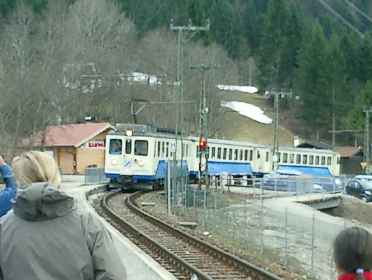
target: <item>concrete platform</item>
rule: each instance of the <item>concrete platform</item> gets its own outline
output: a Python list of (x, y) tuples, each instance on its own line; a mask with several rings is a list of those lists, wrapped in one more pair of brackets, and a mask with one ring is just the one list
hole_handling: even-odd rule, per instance
[(63, 181), (62, 186), (62, 190), (76, 198), (79, 206), (99, 217), (113, 236), (116, 247), (118, 252), (121, 257), (121, 260), (127, 271), (127, 280), (175, 280), (176, 278), (162, 267), (150, 257), (129, 240), (123, 236), (114, 228), (96, 213), (85, 197), (85, 193), (90, 190), (99, 186), (81, 186), (82, 181), (81, 177), (75, 177), (70, 176)]

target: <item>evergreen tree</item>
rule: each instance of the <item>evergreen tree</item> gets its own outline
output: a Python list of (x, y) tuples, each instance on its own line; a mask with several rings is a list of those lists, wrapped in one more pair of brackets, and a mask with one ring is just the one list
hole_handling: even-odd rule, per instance
[(320, 25), (315, 25), (311, 32), (305, 36), (305, 40), (303, 42), (303, 46), (299, 54), (298, 62), (299, 66), (297, 72), (297, 89), (301, 94), (301, 98), (303, 105), (301, 115), (302, 119), (313, 129), (317, 129), (318, 130), (328, 123), (327, 119), (330, 108), (329, 107), (329, 100), (330, 96), (328, 90), (329, 74), (327, 56), (327, 43), (322, 29)]

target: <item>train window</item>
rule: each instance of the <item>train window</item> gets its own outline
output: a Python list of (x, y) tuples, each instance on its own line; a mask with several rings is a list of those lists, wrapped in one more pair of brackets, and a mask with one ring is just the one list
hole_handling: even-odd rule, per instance
[(212, 149), (211, 158), (214, 159), (215, 157), (216, 148), (214, 147), (212, 147)]
[(238, 160), (238, 149), (235, 149), (234, 152), (234, 160)]
[(293, 164), (294, 162), (294, 155), (292, 152), (290, 155), (290, 163)]
[(325, 160), (326, 162), (325, 156), (322, 156), (321, 159), (321, 165), (325, 165)]
[(165, 142), (162, 142), (162, 150), (161, 148), (162, 151), (161, 152), (163, 158), (165, 155)]
[(244, 161), (248, 161), (248, 150), (245, 150), (244, 153)]
[(240, 155), (239, 160), (242, 161), (243, 159), (243, 150), (240, 150)]
[(300, 164), (301, 162), (301, 156), (302, 155), (298, 154), (296, 156), (296, 164)]
[(253, 159), (253, 150), (250, 150), (249, 153), (249, 161), (252, 161)]
[(233, 150), (231, 149), (229, 149), (229, 153), (228, 158), (230, 160), (232, 160), (233, 156)]
[(307, 155), (303, 155), (303, 164), (307, 165), (305, 164), (307, 164), (308, 156)]
[[(227, 148), (224, 148), (223, 151), (223, 159), (226, 160), (227, 158)], [(220, 148), (219, 147), (219, 149), (220, 149)]]
[[(266, 159), (265, 159), (267, 163), (269, 160), (269, 152), (266, 152)], [(280, 155), (279, 152), (278, 155)]]
[(126, 141), (125, 150), (126, 154), (131, 154), (132, 152), (132, 141), (131, 139), (127, 139)]
[(283, 153), (283, 163), (287, 163), (288, 161), (288, 154), (287, 153)]
[(169, 142), (166, 142), (166, 158), (168, 158), (169, 154)]
[(315, 156), (311, 155), (309, 157), (309, 164), (312, 165), (314, 164), (314, 157)]
[(118, 155), (122, 153), (122, 140), (120, 139), (110, 139), (109, 154), (116, 155)]
[(315, 165), (319, 165), (319, 156), (316, 156), (315, 159)]
[(148, 154), (148, 141), (146, 140), (135, 140), (134, 154), (136, 155), (143, 156), (147, 156)]
[(257, 151), (257, 159), (260, 159), (261, 156), (259, 151)]
[(327, 157), (327, 165), (330, 166), (331, 164), (331, 157)]

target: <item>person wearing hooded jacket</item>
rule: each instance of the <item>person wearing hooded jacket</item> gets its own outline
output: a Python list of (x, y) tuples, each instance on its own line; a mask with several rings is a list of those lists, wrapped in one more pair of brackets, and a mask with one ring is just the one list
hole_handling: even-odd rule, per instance
[(14, 199), (16, 195), (16, 185), (15, 180), (13, 176), (11, 168), (5, 163), (4, 159), (0, 155), (0, 174), (3, 178), (5, 184), (5, 188), (4, 189), (0, 191), (0, 217), (4, 215), (10, 210), (12, 206), (12, 202)]
[(110, 234), (96, 217), (88, 212), (83, 212), (77, 207), (73, 198), (59, 190), (61, 179), (57, 166), (53, 158), (46, 153), (33, 151), (22, 154), (13, 160), (12, 165), (19, 188), (16, 201), (13, 206), (13, 210), (4, 216), (0, 224), (0, 280), (18, 280), (22, 279), (37, 280), (117, 280), (126, 279), (126, 272), (113, 245), (113, 241)]

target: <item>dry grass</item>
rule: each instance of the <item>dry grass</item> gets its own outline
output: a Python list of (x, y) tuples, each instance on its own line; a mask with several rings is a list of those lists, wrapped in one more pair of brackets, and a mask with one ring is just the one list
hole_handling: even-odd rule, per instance
[[(231, 139), (251, 142), (261, 144), (272, 144), (273, 140), (273, 125), (265, 125), (240, 115), (236, 112), (226, 112), (223, 117), (223, 130), (224, 132), (222, 136), (227, 139)], [(255, 95), (231, 92), (225, 92), (223, 98), (224, 101), (239, 101), (249, 103), (260, 107), (269, 117), (273, 118), (273, 109), (263, 97)], [(279, 145), (293, 145), (293, 133), (279, 124)]]

